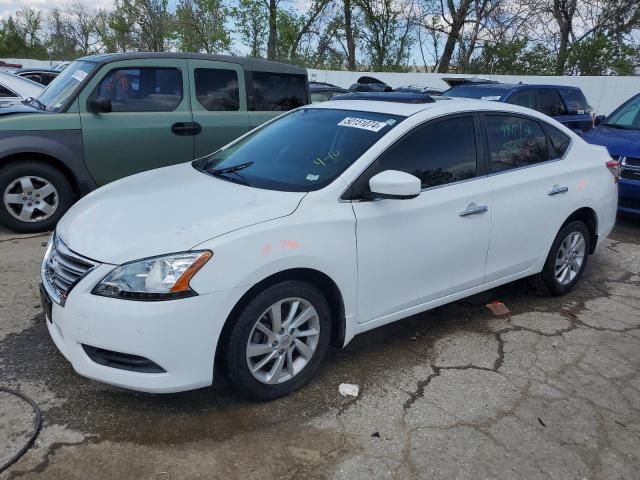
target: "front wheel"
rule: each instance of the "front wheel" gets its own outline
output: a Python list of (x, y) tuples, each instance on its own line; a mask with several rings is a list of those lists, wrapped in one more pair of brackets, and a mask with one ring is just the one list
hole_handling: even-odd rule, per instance
[(54, 228), (57, 222), (71, 205), (73, 201), (73, 191), (65, 176), (57, 169), (45, 163), (34, 161), (17, 161), (0, 168), (0, 222), (11, 230), (21, 233), (29, 233), (46, 231)]
[(226, 372), (234, 385), (250, 397), (260, 400), (272, 400), (286, 395), (300, 388), (310, 381), (327, 352), (331, 331), (331, 313), (327, 301), (319, 290), (306, 282), (296, 281), (286, 281), (267, 288), (247, 304), (235, 320), (224, 347)]
[(567, 293), (573, 289), (582, 275), (586, 267), (590, 248), (590, 235), (587, 227), (582, 221), (574, 221), (562, 228), (554, 241), (543, 269), (539, 275), (536, 283), (544, 285), (552, 295), (557, 296)]

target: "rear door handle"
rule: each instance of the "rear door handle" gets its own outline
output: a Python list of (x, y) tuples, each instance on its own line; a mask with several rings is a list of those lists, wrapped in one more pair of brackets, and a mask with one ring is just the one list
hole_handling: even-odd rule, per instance
[(176, 122), (171, 127), (171, 131), (176, 135), (189, 136), (198, 134), (203, 130), (200, 124), (196, 122)]
[(548, 193), (549, 196), (552, 196), (568, 192), (568, 186), (554, 185), (553, 187)]
[(488, 207), (485, 205), (477, 205), (474, 203), (472, 203), (468, 205), (466, 209), (459, 213), (459, 217), (463, 217), (480, 214), (484, 213), (488, 211)]

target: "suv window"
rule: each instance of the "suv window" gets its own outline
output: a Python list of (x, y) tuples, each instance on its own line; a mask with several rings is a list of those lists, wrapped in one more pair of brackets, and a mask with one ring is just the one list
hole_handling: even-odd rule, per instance
[(491, 163), (491, 171), (495, 173), (547, 161), (549, 158), (545, 133), (538, 122), (520, 117), (508, 115), (487, 115), (485, 116)]
[(239, 110), (240, 96), (239, 91), (238, 76), (236, 70), (224, 69), (209, 69), (199, 68), (194, 71), (196, 94), (197, 101), (208, 111), (235, 111)]
[(553, 159), (561, 158), (564, 154), (568, 148), (570, 143), (570, 137), (565, 134), (558, 129), (550, 125), (546, 125), (547, 134), (549, 138), (550, 154), (550, 158)]
[[(432, 187), (472, 178), (476, 175), (477, 162), (474, 120), (472, 116), (463, 116), (434, 121), (418, 127), (403, 137), (382, 154), (369, 168), (363, 177), (367, 183), (373, 175), (386, 170), (399, 170), (413, 175), (421, 179), (422, 188)], [(356, 189), (364, 192), (369, 184), (360, 186)]]
[(544, 89), (539, 89), (539, 111), (551, 117), (563, 115), (567, 114), (564, 104), (557, 90), (553, 88), (546, 88)]
[(181, 71), (175, 68), (126, 68), (111, 70), (98, 85), (98, 95), (112, 100), (112, 112), (158, 112), (175, 110), (181, 101), (183, 96)]
[(577, 89), (567, 88), (560, 88), (559, 90), (566, 105), (567, 110), (569, 114), (580, 114), (580, 115), (589, 113), (590, 108), (584, 95), (581, 90)]
[(507, 99), (507, 103), (521, 106), (532, 109), (537, 110), (539, 109), (539, 98), (538, 93), (536, 89), (527, 89), (515, 93)]
[(259, 111), (287, 111), (307, 104), (307, 98), (306, 77), (301, 75), (273, 73), (269, 72), (253, 72), (254, 94), (254, 110)]
[(13, 92), (1, 85), (0, 86), (0, 98), (5, 97), (16, 97), (16, 93), (15, 95)]

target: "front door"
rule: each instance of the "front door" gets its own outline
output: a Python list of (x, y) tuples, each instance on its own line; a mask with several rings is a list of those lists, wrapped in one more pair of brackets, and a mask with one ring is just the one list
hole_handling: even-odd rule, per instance
[[(89, 170), (99, 185), (136, 173), (151, 169), (192, 160), (194, 156), (194, 131), (188, 131), (193, 122), (191, 113), (187, 61), (178, 59), (138, 59), (107, 64), (100, 70), (79, 96), (85, 158)], [(99, 97), (111, 100), (112, 111), (108, 113), (92, 113), (87, 110), (87, 100)]]
[(192, 96), (191, 100), (193, 116), (193, 121), (201, 126), (202, 132), (195, 137), (195, 154), (197, 158), (211, 153), (247, 132), (249, 128), (249, 119), (247, 110), (246, 91), (244, 71), (240, 65), (226, 62), (188, 59)]
[(365, 188), (370, 177), (384, 170), (400, 170), (421, 178), (423, 191), (416, 199), (404, 200), (353, 201), (356, 220), (358, 267), (358, 318), (361, 323), (378, 319), (480, 285), (483, 281), (491, 227), (491, 194), (488, 177), (478, 176), (481, 157), (473, 115), (462, 115), (436, 120), (418, 127), (401, 139), (376, 160), (354, 185), (354, 189)]

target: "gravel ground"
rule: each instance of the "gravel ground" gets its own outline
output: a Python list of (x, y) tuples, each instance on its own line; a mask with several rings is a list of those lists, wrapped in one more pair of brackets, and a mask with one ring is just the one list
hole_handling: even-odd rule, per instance
[[(498, 479), (639, 479), (640, 471), (640, 220), (621, 219), (610, 239), (600, 245), (576, 291), (556, 299), (532, 291), (526, 282), (519, 282), (396, 323), (359, 336), (345, 350), (332, 350), (314, 383), (301, 391), (277, 402), (256, 404), (239, 397), (226, 383), (192, 392), (161, 396), (124, 391), (79, 377), (50, 342), (37, 296), (39, 262), (47, 236), (0, 234), (0, 384), (30, 395), (43, 410), (44, 426), (33, 448), (0, 477), (4, 479), (172, 479), (359, 478)], [(35, 418), (30, 406), (0, 391), (0, 465), (13, 455), (28, 438)], [(337, 387), (343, 382), (359, 384), (358, 398), (341, 398)], [(484, 305), (492, 300), (503, 301), (511, 313), (496, 317)]]

